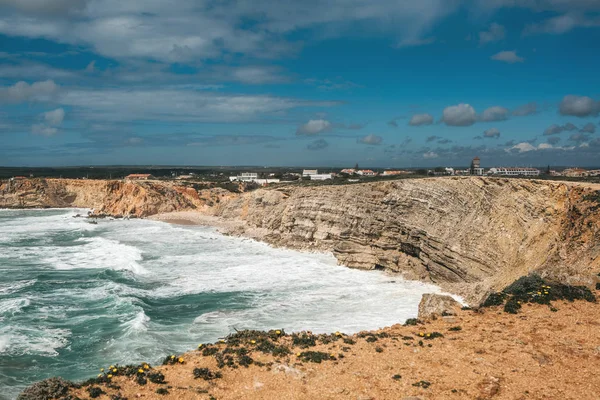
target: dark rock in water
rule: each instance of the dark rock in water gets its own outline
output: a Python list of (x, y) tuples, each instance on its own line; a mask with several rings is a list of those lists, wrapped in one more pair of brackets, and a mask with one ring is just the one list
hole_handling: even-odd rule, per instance
[(17, 400), (45, 400), (59, 398), (68, 394), (70, 388), (74, 387), (73, 383), (58, 377), (54, 378), (50, 378), (34, 384), (24, 390), (17, 398)]

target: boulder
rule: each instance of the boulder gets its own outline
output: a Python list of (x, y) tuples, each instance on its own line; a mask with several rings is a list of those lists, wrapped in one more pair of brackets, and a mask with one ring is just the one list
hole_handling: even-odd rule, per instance
[(448, 295), (428, 294), (424, 294), (419, 304), (418, 313), (418, 319), (424, 320), (434, 318), (438, 316), (449, 315), (455, 315), (461, 307), (461, 304)]

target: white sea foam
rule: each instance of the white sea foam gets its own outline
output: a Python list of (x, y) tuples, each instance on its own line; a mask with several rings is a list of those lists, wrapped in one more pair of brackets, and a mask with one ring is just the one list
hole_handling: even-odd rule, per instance
[(0, 284), (0, 295), (10, 295), (33, 285), (37, 282), (36, 278), (31, 280), (24, 280), (15, 282)]
[(136, 334), (147, 331), (150, 320), (150, 318), (145, 314), (143, 310), (140, 310), (135, 316), (134, 318), (121, 324), (121, 326), (124, 330), (126, 336), (133, 335), (131, 334)]
[(0, 327), (0, 354), (13, 356), (20, 355), (40, 355), (53, 357), (58, 355), (57, 350), (66, 346), (71, 333), (69, 329), (59, 329), (31, 327), (15, 327), (10, 325), (6, 327)]

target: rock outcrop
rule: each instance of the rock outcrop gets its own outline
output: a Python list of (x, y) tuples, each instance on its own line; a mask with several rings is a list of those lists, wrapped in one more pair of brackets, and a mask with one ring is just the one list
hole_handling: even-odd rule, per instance
[(422, 320), (430, 319), (447, 315), (456, 315), (462, 305), (449, 295), (428, 294), (424, 294), (421, 299), (418, 309), (418, 318)]
[(570, 284), (593, 284), (592, 275), (600, 270), (600, 202), (597, 189), (568, 183), (514, 179), (458, 177), (448, 178), (415, 179), (348, 185), (336, 185), (305, 187), (292, 185), (261, 189), (239, 195), (218, 189), (200, 191), (168, 182), (135, 182), (44, 179), (26, 180), (0, 185), (0, 207), (92, 207), (96, 214), (144, 217), (160, 213), (188, 210), (237, 222), (229, 233), (252, 236), (277, 246), (333, 252), (341, 264), (361, 269), (385, 269), (401, 272), (408, 278), (434, 282), (475, 302), (488, 290), (497, 290), (534, 271)]

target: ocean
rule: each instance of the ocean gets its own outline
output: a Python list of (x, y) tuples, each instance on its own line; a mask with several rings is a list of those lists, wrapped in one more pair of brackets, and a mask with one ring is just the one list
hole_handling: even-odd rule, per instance
[(396, 275), (380, 271), (359, 271), (336, 265), (333, 255), (278, 249), (252, 240), (225, 236), (208, 227), (175, 225), (149, 220), (99, 220), (96, 225), (83, 218), (73, 218), (77, 214), (85, 215), (87, 211), (74, 209), (48, 210), (0, 210), (0, 399), (14, 399), (23, 388), (34, 382), (53, 376), (74, 380), (83, 380), (96, 375), (100, 367), (118, 363), (159, 362), (165, 355), (192, 350), (200, 343), (216, 341), (237, 329), (268, 329), (283, 328), (287, 331), (310, 330), (316, 333), (339, 331), (350, 333), (392, 325), (416, 316), (421, 294), (441, 291), (435, 286), (403, 279)]

